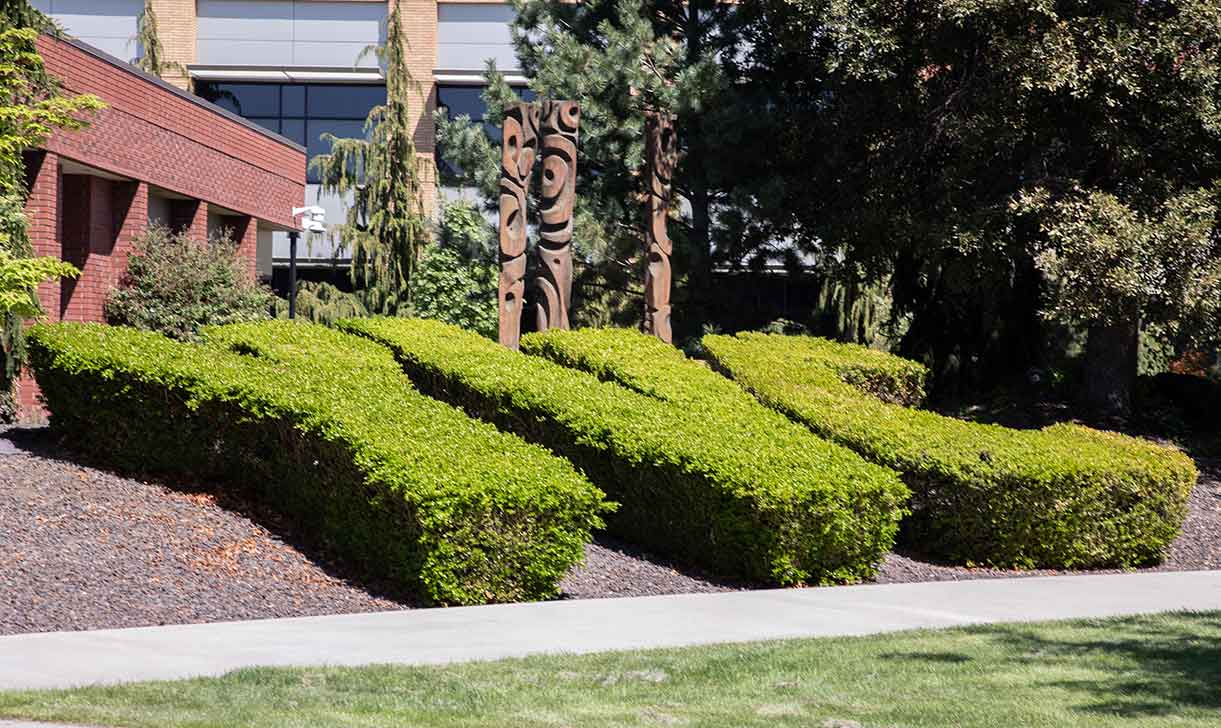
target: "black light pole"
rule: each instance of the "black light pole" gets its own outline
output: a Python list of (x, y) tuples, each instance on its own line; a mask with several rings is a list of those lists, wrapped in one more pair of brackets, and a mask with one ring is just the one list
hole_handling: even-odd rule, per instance
[(294, 230), (289, 232), (290, 252), (289, 277), (289, 302), (288, 315), (290, 320), (295, 318), (297, 290), (297, 278), (296, 269), (297, 247), (299, 232)]

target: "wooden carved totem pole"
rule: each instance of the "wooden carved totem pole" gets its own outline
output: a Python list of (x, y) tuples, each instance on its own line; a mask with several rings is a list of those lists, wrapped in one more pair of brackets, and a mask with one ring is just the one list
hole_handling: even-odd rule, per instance
[(569, 328), (568, 310), (571, 296), (573, 268), (571, 247), (575, 196), (577, 139), (579, 126), (579, 106), (573, 101), (543, 101), (540, 122), (542, 173), (540, 215), (541, 220), (539, 252), (541, 267), (536, 283), (540, 296), (537, 308), (537, 327), (539, 331)]
[(523, 103), (514, 105), (507, 110), (503, 129), (502, 168), (500, 184), (499, 225), (500, 268), (499, 289), (499, 342), (505, 346), (516, 350), (519, 346), (525, 287), (527, 232), (527, 194), (536, 156), (537, 142), (538, 110), (534, 104)]
[(672, 243), (668, 235), (667, 222), (672, 200), (672, 177), (677, 159), (675, 130), (672, 117), (659, 113), (649, 113), (646, 117), (646, 163), (647, 184), (645, 253), (646, 257), (644, 330), (667, 343), (672, 343), (671, 316), (671, 265)]

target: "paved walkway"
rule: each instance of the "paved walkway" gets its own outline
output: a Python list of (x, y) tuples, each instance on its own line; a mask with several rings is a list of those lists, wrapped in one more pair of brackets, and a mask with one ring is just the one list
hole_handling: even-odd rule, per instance
[(0, 637), (0, 689), (54, 687), (222, 674), (240, 667), (266, 665), (357, 665), (375, 663), (432, 664), (548, 653), (578, 653), (788, 638), (868, 634), (915, 628), (934, 628), (983, 623), (1111, 616), (1175, 610), (1221, 610), (1221, 571), (1049, 577), (748, 592), (522, 604), (82, 632), (49, 633)]

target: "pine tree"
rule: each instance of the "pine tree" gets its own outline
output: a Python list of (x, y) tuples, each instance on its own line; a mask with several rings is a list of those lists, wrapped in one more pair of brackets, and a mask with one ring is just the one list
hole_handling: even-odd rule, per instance
[(410, 312), (413, 274), (431, 235), (422, 202), (420, 165), (413, 141), (411, 98), (422, 94), (418, 84), (411, 76), (405, 61), (406, 40), (403, 34), (399, 6), (395, 4), (388, 18), (386, 44), (375, 51), (386, 72), (387, 102), (371, 110), (365, 122), (366, 139), (342, 139), (326, 133), (322, 138), (331, 145), (331, 153), (317, 156), (311, 163), (319, 173), (322, 192), (353, 198), (345, 222), (337, 227), (338, 239), (351, 253), (351, 275), (354, 286), (362, 290), (369, 309), (373, 313), (391, 315)]
[(134, 65), (147, 73), (162, 78), (170, 71), (186, 76), (182, 64), (164, 59), (164, 50), (159, 37), (159, 26), (152, 0), (145, 0), (144, 8), (137, 19), (137, 35), (133, 40), (142, 50), (141, 55), (133, 61)]

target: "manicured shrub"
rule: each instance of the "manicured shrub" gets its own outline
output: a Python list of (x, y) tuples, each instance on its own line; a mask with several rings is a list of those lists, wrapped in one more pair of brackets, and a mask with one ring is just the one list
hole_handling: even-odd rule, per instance
[(679, 406), (538, 358), (511, 351), (480, 336), (440, 322), (397, 319), (365, 319), (342, 322), (340, 326), (390, 346), (420, 390), (460, 406), (569, 458), (621, 505), (618, 513), (609, 519), (611, 530), (631, 541), (722, 574), (781, 584), (859, 580), (869, 575), (892, 544), (907, 492), (894, 473), (867, 463), (849, 451), (819, 439), (745, 396), (728, 382), (719, 394), (733, 401), (711, 411)]
[(193, 239), (185, 232), (175, 232), (155, 224), (136, 238), (133, 251), (127, 260), (127, 270), (119, 286), (111, 291), (105, 303), (105, 315), (109, 323), (159, 332), (176, 339), (194, 340), (204, 326), (263, 320), (268, 318), (275, 298), (270, 289), (254, 280), (248, 272), (248, 261), (240, 255), (237, 245), (225, 233), (202, 241)]
[(911, 403), (919, 400), (923, 378), (920, 366), (880, 352), (810, 337), (741, 334), (705, 336), (704, 344), (716, 365), (770, 406), (807, 425), (813, 432), (853, 449), (870, 460), (898, 471), (913, 492), (912, 514), (904, 526), (906, 537), (917, 547), (957, 561), (1021, 567), (1080, 567), (1133, 566), (1157, 561), (1179, 531), (1197, 472), (1191, 460), (1175, 449), (1136, 438), (1062, 423), (1039, 430), (1019, 430), (958, 420), (882, 401)]
[(392, 578), (430, 603), (469, 604), (543, 598), (557, 594), (557, 582), (581, 557), (605, 507), (603, 495), (565, 461), (415, 391), (387, 350), (370, 342), (310, 324), (267, 322), (205, 330), (206, 345), (180, 343), (153, 333), (96, 325), (64, 324), (34, 327), (31, 342), (33, 365), (51, 414), (52, 426), (77, 445), (123, 468), (230, 481), (301, 524), (304, 533), (315, 534), (371, 575)]

